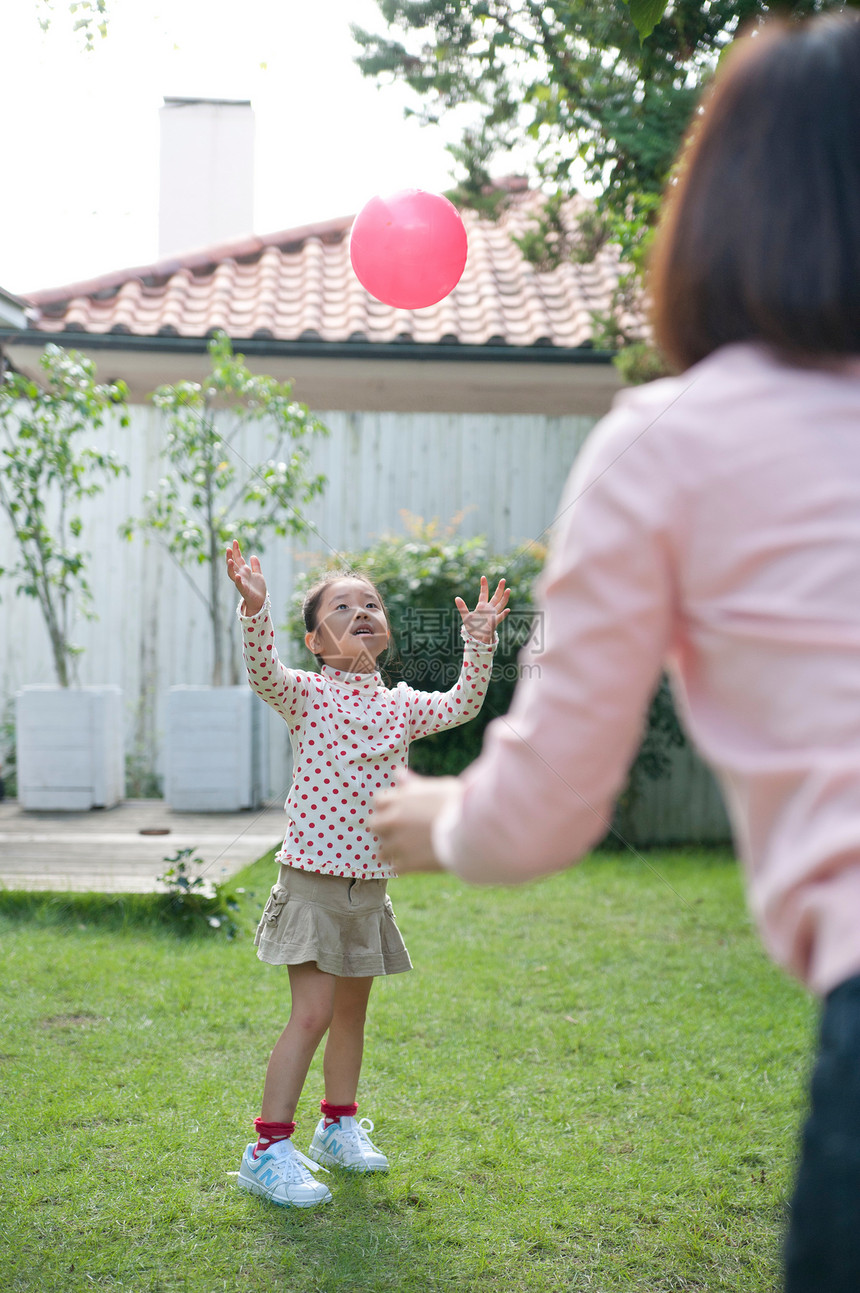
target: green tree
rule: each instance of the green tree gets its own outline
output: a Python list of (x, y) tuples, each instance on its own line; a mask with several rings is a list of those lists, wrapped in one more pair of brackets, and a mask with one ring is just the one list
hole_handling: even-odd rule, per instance
[(72, 682), (72, 664), (81, 649), (70, 640), (77, 612), (92, 619), (92, 596), (86, 573), (89, 553), (79, 546), (85, 527), (78, 509), (83, 500), (99, 494), (108, 480), (126, 470), (113, 453), (81, 443), (82, 437), (100, 431), (109, 415), (118, 415), (121, 426), (128, 426), (125, 383), (96, 384), (95, 365), (83, 355), (48, 344), (40, 359), (42, 383), (8, 370), (0, 386), (0, 508), (6, 517), (18, 550), (15, 560), (0, 572), (18, 581), (16, 592), (37, 600), (49, 635), (57, 680), (65, 688)]
[[(137, 528), (155, 534), (205, 606), (211, 629), (213, 686), (226, 684), (226, 599), (229, 586), (223, 568), (225, 547), (238, 537), (249, 551), (263, 551), (269, 535), (303, 534), (309, 526), (298, 509), (323, 491), (326, 477), (308, 473), (312, 437), (328, 434), (324, 426), (293, 398), (291, 384), (250, 372), (242, 355), (234, 355), (229, 338), (222, 332), (210, 341), (211, 371), (203, 384), (186, 382), (160, 387), (151, 398), (167, 421), (162, 455), (168, 469), (157, 488), (147, 495), (143, 517), (127, 521), (122, 532), (128, 539)], [(254, 424), (264, 424), (271, 456), (257, 465), (246, 461), (241, 450), (245, 430)], [(189, 573), (191, 568), (208, 565), (207, 587), (203, 590)], [(234, 657), (228, 681), (238, 682)]]
[[(455, 109), (468, 118), (459, 143), (450, 148), (464, 175), (451, 197), (492, 214), (506, 201), (506, 194), (492, 185), (492, 170), (509, 151), (526, 147), (533, 159), (534, 178), (551, 197), (533, 231), (519, 243), (524, 255), (541, 268), (551, 268), (566, 256), (588, 261), (606, 241), (616, 245), (632, 272), (622, 281), (613, 310), (595, 321), (595, 342), (614, 348), (638, 340), (618, 326), (622, 308), (640, 295), (642, 270), (660, 199), (701, 90), (740, 27), (774, 12), (800, 17), (822, 9), (843, 7), (834, 0), (679, 0), (667, 8), (661, 0), (589, 0), (377, 0), (388, 30), (384, 36), (353, 26), (361, 71), (372, 79), (401, 82), (413, 90), (422, 106), (408, 110), (429, 124)], [(593, 208), (571, 225), (566, 223), (564, 202), (583, 182), (596, 196)]]
[[(659, 23), (643, 46), (623, 0), (397, 0), (377, 0), (391, 35), (381, 36), (353, 27), (361, 52), (356, 60), (365, 75), (384, 80), (386, 74), (408, 85), (424, 102), (421, 120), (436, 123), (446, 111), (468, 105), (472, 119), (455, 154), (467, 170), (466, 190), (479, 190), (488, 184), (491, 160), (530, 141), (540, 175), (568, 193), (580, 171), (622, 212), (632, 194), (660, 193), (701, 86), (738, 24), (766, 10), (760, 0), (679, 0)], [(793, 8), (811, 9), (816, 0), (803, 0)]]
[[(107, 35), (109, 15), (108, 8), (108, 0), (72, 0), (72, 2), (59, 6), (68, 11), (72, 21), (74, 31), (79, 35), (88, 50), (94, 47), (96, 35), (103, 38)], [(56, 5), (54, 0), (37, 0), (37, 12), (41, 28), (45, 31), (50, 27), (54, 19)]]

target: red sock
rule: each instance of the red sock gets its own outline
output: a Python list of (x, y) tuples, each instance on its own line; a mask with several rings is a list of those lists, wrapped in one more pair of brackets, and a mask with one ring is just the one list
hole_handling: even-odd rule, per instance
[(259, 1117), (255, 1119), (254, 1125), (258, 1138), (257, 1144), (254, 1150), (255, 1159), (259, 1152), (265, 1151), (273, 1144), (291, 1137), (295, 1129), (295, 1122), (267, 1122)]
[(341, 1117), (354, 1117), (357, 1112), (358, 1104), (354, 1103), (350, 1105), (344, 1105), (340, 1106), (329, 1104), (324, 1098), (321, 1102), (320, 1108), (325, 1120), (325, 1127), (327, 1128), (335, 1122), (339, 1122)]

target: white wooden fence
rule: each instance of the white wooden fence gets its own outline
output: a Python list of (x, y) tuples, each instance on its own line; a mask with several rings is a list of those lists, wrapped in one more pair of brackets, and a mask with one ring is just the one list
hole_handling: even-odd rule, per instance
[[(360, 548), (384, 533), (403, 533), (403, 512), (445, 524), (460, 514), (459, 535), (485, 534), (494, 550), (508, 551), (546, 533), (569, 466), (594, 420), (580, 417), (561, 418), (328, 412), (320, 415), (331, 434), (314, 445), (312, 468), (328, 477), (326, 492), (305, 510), (313, 531), (295, 540), (273, 539), (263, 557), (277, 626), (285, 621), (295, 571), (333, 553)], [(98, 619), (78, 622), (74, 637), (85, 648), (77, 667), (79, 682), (119, 684), (126, 700), (126, 747), (145, 766), (163, 769), (164, 697), (171, 684), (208, 684), (211, 670), (211, 639), (205, 609), (189, 580), (203, 587), (204, 569), (182, 574), (154, 539), (121, 540), (118, 530), (127, 517), (141, 515), (143, 497), (166, 471), (159, 458), (164, 422), (150, 407), (134, 406), (127, 430), (114, 425), (102, 434), (101, 445), (114, 449), (130, 470), (84, 507), (83, 546), (93, 554), (87, 573)], [(21, 685), (54, 681), (49, 645), (36, 602), (17, 594), (13, 581), (0, 578), (0, 697), (6, 702)], [(280, 796), (289, 779), (288, 744), (282, 722), (269, 725), (269, 793)], [(235, 448), (251, 464), (269, 456), (261, 428), (255, 428)], [(231, 632), (235, 662), (243, 678), (237, 627)], [(0, 517), (0, 545), (8, 552), (6, 522)], [(224, 573), (225, 601), (236, 603)]]
[(644, 783), (632, 803), (617, 813), (613, 824), (620, 837), (641, 848), (696, 842), (704, 845), (721, 844), (729, 839), (730, 829), (722, 795), (716, 780), (690, 745), (669, 751), (670, 773), (656, 781)]
[[(459, 515), (458, 536), (485, 535), (493, 551), (510, 552), (534, 539), (546, 539), (567, 473), (594, 420), (587, 417), (323, 412), (319, 415), (331, 434), (314, 446), (312, 468), (328, 478), (326, 492), (304, 511), (313, 532), (296, 540), (272, 540), (263, 558), (277, 626), (283, 624), (296, 571), (332, 553), (361, 548), (385, 533), (403, 533), (403, 512), (445, 525)], [(122, 687), (126, 714), (126, 748), (138, 766), (162, 774), (164, 763), (165, 696), (171, 684), (208, 684), (211, 666), (210, 634), (203, 602), (154, 539), (121, 540), (118, 530), (127, 517), (141, 515), (143, 497), (165, 471), (159, 457), (164, 422), (154, 409), (134, 405), (129, 428), (112, 425), (102, 433), (101, 444), (114, 449), (130, 470), (85, 507), (83, 546), (93, 554), (88, 570), (97, 619), (78, 623), (74, 637), (85, 649), (78, 662), (78, 681), (85, 684), (111, 683)], [(0, 579), (0, 706), (6, 707), (21, 685), (54, 681), (49, 645), (36, 602), (19, 595), (9, 577)], [(290, 774), (289, 744), (283, 723), (272, 716), (263, 724), (268, 797), (285, 796)], [(261, 429), (251, 429), (235, 450), (251, 464), (267, 458)], [(689, 804), (695, 771), (680, 774), (671, 798)], [(243, 676), (237, 626), (231, 634), (239, 681)], [(9, 552), (5, 519), (0, 517), (0, 552)], [(202, 585), (206, 570), (198, 569), (189, 577)], [(282, 657), (290, 658), (285, 635), (281, 634)], [(226, 601), (236, 604), (225, 574)]]

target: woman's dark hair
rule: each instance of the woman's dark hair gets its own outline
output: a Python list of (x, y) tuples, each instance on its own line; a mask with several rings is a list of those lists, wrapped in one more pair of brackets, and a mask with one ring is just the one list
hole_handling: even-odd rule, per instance
[(769, 23), (741, 40), (704, 98), (666, 202), (651, 261), (649, 283), (655, 339), (669, 361), (683, 370), (728, 343), (757, 340), (769, 343), (795, 362), (813, 362), (824, 357), (860, 354), (860, 15), (832, 14), (795, 24)]
[[(362, 572), (350, 569), (335, 569), (327, 572), (306, 591), (301, 610), (306, 632), (311, 633), (317, 628), (320, 603), (327, 587), (334, 582), (346, 579), (360, 580), (374, 590), (385, 617), (391, 635), (391, 624), (389, 614), (383, 598), (374, 582)], [(392, 639), (390, 635), (388, 648), (385, 654), (387, 659), (392, 649)], [(318, 665), (324, 663), (321, 657), (315, 655)]]

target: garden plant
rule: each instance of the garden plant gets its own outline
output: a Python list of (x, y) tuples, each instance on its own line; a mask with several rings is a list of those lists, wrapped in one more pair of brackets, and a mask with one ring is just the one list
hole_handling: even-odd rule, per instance
[(73, 682), (74, 663), (81, 649), (72, 641), (76, 615), (92, 616), (92, 598), (87, 576), (89, 554), (84, 545), (84, 528), (78, 509), (83, 500), (101, 493), (106, 482), (127, 470), (114, 452), (96, 446), (98, 434), (111, 416), (123, 427), (128, 426), (125, 383), (97, 384), (94, 364), (85, 355), (49, 344), (39, 359), (40, 381), (7, 369), (0, 384), (0, 507), (11, 529), (15, 550), (9, 566), (0, 566), (0, 573), (17, 581), (16, 593), (37, 600), (48, 633), (57, 681), (64, 688)]
[(305, 589), (329, 568), (360, 570), (382, 592), (392, 625), (392, 647), (379, 663), (389, 686), (404, 678), (418, 690), (445, 690), (456, 682), (462, 661), (461, 618), (454, 605), (455, 596), (469, 597), (478, 587), (483, 574), (492, 589), (503, 576), (511, 590), (511, 613), (502, 625), (489, 688), (481, 712), (470, 723), (419, 741), (410, 750), (410, 765), (419, 772), (456, 775), (478, 755), (487, 723), (508, 709), (519, 672), (518, 650), (540, 647), (532, 610), (532, 589), (546, 552), (540, 544), (531, 545), (513, 562), (489, 550), (485, 539), (456, 537), (457, 520), (444, 527), (403, 512), (404, 535), (386, 535), (364, 550), (343, 554), (297, 578), (288, 627), (297, 652), (307, 656), (307, 667), (317, 668), (304, 646), (305, 631), (300, 611)]
[[(478, 586), (481, 575), (486, 574), (491, 587), (504, 576), (511, 590), (511, 613), (503, 624), (487, 696), (479, 716), (466, 725), (417, 741), (410, 751), (410, 767), (425, 774), (456, 775), (479, 755), (486, 726), (509, 709), (518, 677), (526, 670), (539, 670), (544, 628), (534, 609), (534, 586), (545, 559), (545, 547), (533, 542), (507, 554), (491, 553), (485, 539), (457, 537), (458, 517), (445, 526), (403, 513), (403, 535), (386, 535), (364, 550), (348, 553), (299, 577), (289, 613), (289, 630), (297, 656), (307, 655), (307, 667), (316, 668), (304, 645), (304, 626), (300, 611), (304, 590), (328, 568), (346, 566), (366, 573), (384, 595), (393, 630), (393, 649), (380, 661), (384, 676), (392, 686), (402, 678), (421, 690), (443, 690), (456, 682), (460, 659), (459, 618), (454, 609), (454, 597)], [(666, 678), (662, 679), (651, 704), (641, 744), (621, 800), (628, 804), (651, 782), (669, 776), (671, 751), (686, 745)]]
[[(270, 535), (303, 534), (308, 527), (300, 509), (323, 490), (326, 479), (309, 471), (310, 448), (314, 438), (326, 434), (323, 424), (293, 398), (291, 384), (250, 372), (242, 355), (234, 355), (229, 338), (221, 332), (210, 341), (211, 371), (202, 384), (188, 381), (160, 387), (152, 396), (155, 407), (163, 413), (167, 425), (163, 453), (165, 472), (156, 489), (147, 494), (142, 518), (128, 521), (122, 530), (127, 539), (138, 529), (157, 537), (188, 581), (189, 589), (204, 603), (211, 632), (212, 686), (239, 684), (236, 656), (227, 649), (228, 585), (223, 572), (223, 552), (236, 536), (252, 551), (262, 552)], [(261, 424), (270, 456), (261, 462), (246, 459), (246, 431)], [(208, 570), (204, 589), (191, 573), (202, 565)]]

